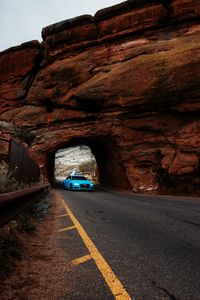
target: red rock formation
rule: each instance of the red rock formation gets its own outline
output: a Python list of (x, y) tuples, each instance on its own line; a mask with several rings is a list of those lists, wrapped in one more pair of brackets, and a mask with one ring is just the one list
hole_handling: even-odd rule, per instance
[[(38, 61), (39, 53), (40, 53), (39, 48), (39, 42), (33, 41), (33, 42), (24, 44), (20, 47), (14, 47), (0, 53), (0, 65), (1, 69), (0, 78), (1, 87), (0, 94), (0, 99), (4, 101), (5, 105), (4, 104), (4, 108), (9, 102), (5, 100), (15, 100), (26, 97), (26, 92), (29, 82), (30, 73), (32, 73)], [(11, 102), (11, 107), (13, 106), (14, 102)]]
[[(0, 129), (2, 135), (24, 137), (29, 131), (28, 150), (40, 166), (44, 175), (52, 179), (54, 153), (60, 148), (83, 143), (90, 146), (98, 163), (100, 180), (103, 184), (119, 188), (130, 189), (136, 192), (156, 191), (173, 193), (177, 191), (188, 192), (198, 191), (199, 178), (200, 126), (199, 116), (200, 104), (200, 27), (198, 19), (200, 14), (200, 4), (197, 0), (171, 1), (148, 0), (139, 1), (125, 1), (118, 5), (98, 11), (94, 17), (87, 15), (64, 21), (47, 27), (42, 30), (43, 41), (41, 45), (36, 42), (31, 42), (15, 48), (8, 49), (0, 54)], [(0, 141), (0, 151), (5, 153), (5, 142)]]

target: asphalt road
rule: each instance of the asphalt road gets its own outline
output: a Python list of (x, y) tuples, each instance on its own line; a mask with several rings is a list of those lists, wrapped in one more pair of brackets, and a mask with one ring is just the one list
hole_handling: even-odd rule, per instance
[[(55, 192), (63, 199), (101, 254), (132, 299), (141, 300), (171, 299), (188, 300), (200, 300), (200, 201), (183, 198), (129, 195), (120, 193), (107, 192), (98, 190), (92, 193), (88, 192), (72, 192), (59, 189)], [(98, 268), (92, 259), (73, 267), (67, 279), (72, 291), (65, 295), (63, 299), (78, 300), (97, 300), (115, 299)], [(89, 252), (76, 229), (61, 232), (60, 241), (64, 251), (69, 259), (73, 260), (88, 254)], [(62, 218), (60, 226), (64, 228), (72, 226), (73, 222), (67, 216)]]

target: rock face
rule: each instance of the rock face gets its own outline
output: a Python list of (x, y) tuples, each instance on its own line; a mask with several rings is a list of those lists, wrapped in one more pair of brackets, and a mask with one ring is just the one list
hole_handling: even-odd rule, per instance
[(129, 0), (118, 5), (98, 11), (94, 17), (87, 15), (64, 21), (47, 27), (42, 30), (43, 43), (33, 41), (0, 53), (0, 129), (1, 133), (0, 152), (6, 154), (9, 139), (14, 135), (26, 142), (29, 153), (38, 163), (45, 178), (52, 180), (54, 171), (54, 162), (55, 152), (59, 149), (84, 144), (90, 146), (98, 165), (99, 181), (108, 186), (140, 192), (154, 191), (158, 193), (165, 192), (173, 193), (178, 191), (187, 192), (198, 192), (200, 176), (199, 160), (200, 150), (200, 28), (199, 20), (200, 12), (200, 2), (196, 0), (179, 0), (169, 1), (153, 0), (133, 1)]
[[(71, 172), (78, 171), (85, 176), (88, 177), (88, 173), (90, 175), (90, 179), (92, 179), (91, 176), (95, 177), (96, 167), (95, 159), (89, 147), (87, 146), (81, 145), (77, 147), (71, 147), (66, 149), (62, 149), (56, 152), (55, 157), (55, 176), (59, 177), (63, 177), (62, 180), (64, 180)], [(81, 170), (80, 171), (80, 166), (82, 166)]]

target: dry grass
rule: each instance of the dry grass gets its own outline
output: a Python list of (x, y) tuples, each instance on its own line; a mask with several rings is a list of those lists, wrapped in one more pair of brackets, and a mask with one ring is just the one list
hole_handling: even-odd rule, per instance
[(46, 299), (59, 300), (68, 288), (66, 285), (66, 272), (69, 267), (65, 255), (60, 247), (58, 240), (58, 216), (60, 209), (56, 202), (52, 202), (51, 196), (49, 193), (29, 209), (25, 211), (16, 219), (11, 222), (0, 230), (0, 300), (18, 300), (27, 299), (31, 300), (40, 299)]
[(91, 161), (86, 161), (80, 164), (78, 168), (79, 169), (81, 173), (91, 173), (91, 174), (95, 173), (96, 167), (96, 162), (93, 160), (89, 160)]

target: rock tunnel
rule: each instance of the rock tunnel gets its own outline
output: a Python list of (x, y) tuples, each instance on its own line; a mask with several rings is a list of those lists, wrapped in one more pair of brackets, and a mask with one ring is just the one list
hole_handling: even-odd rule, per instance
[[(121, 161), (120, 157), (120, 153), (114, 140), (109, 137), (102, 136), (93, 139), (89, 138), (75, 139), (63, 144), (62, 147), (64, 149), (69, 147), (73, 147), (81, 145), (87, 145), (90, 149), (96, 161), (97, 167), (97, 182), (104, 186), (123, 189), (125, 190), (130, 189), (130, 185), (126, 177), (125, 169)], [(46, 160), (46, 164), (45, 171), (49, 182), (53, 185), (54, 183), (54, 174), (55, 152), (47, 153)]]
[(126, 1), (118, 5), (98, 11), (94, 16), (85, 15), (48, 26), (42, 30), (43, 42), (33, 41), (0, 52), (0, 155), (8, 155), (9, 140), (14, 137), (21, 140), (30, 155), (40, 167), (43, 180), (53, 181), (55, 152), (59, 149), (84, 144), (89, 146), (97, 161), (100, 183), (114, 188), (129, 189), (135, 192), (166, 192), (173, 193), (179, 190), (184, 192), (198, 191), (200, 180), (199, 158), (200, 154), (200, 100), (200, 43), (199, 26), (200, 2), (194, 0), (152, 1)]

